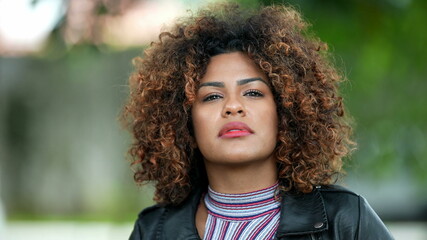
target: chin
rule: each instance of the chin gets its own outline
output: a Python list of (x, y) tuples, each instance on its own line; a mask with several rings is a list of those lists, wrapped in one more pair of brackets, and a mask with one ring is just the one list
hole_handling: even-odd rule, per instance
[(254, 155), (248, 155), (246, 152), (245, 154), (231, 155), (229, 155), (222, 157), (217, 158), (217, 160), (210, 161), (211, 163), (216, 164), (236, 165), (242, 165), (249, 164), (257, 162), (264, 161), (268, 159), (268, 157), (254, 157)]

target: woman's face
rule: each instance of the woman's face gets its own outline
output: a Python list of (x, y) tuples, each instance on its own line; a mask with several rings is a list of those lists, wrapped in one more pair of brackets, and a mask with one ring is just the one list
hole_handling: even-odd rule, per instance
[(234, 52), (219, 55), (212, 57), (207, 67), (207, 72), (201, 80), (192, 109), (192, 118), (196, 142), (207, 163), (214, 164), (235, 164), (250, 163), (256, 161), (275, 161), (273, 153), (277, 142), (278, 126), (278, 119), (274, 97), (267, 83), (267, 78), (248, 56), (240, 52)]

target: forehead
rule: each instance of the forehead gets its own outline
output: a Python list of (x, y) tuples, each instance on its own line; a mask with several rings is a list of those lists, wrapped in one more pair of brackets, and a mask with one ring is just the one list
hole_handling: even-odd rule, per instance
[(211, 57), (211, 58), (207, 66), (206, 72), (200, 81), (201, 83), (213, 81), (230, 82), (238, 81), (238, 80), (251, 78), (258, 77), (264, 80), (267, 80), (266, 76), (256, 64), (245, 54), (241, 52), (233, 52), (231, 53), (227, 53), (221, 54)]

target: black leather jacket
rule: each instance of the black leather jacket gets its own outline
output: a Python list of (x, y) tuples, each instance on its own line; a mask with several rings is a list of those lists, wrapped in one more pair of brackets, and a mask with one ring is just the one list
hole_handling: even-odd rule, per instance
[[(318, 240), (339, 239), (348, 240), (353, 239), (368, 240), (379, 239), (383, 240), (394, 239), (383, 223), (364, 198), (342, 187), (332, 185), (330, 186), (320, 186), (314, 189), (311, 193), (296, 195), (284, 194), (282, 199), (280, 220), (276, 235), (276, 239), (287, 240)], [(170, 240), (188, 240), (192, 239), (196, 240), (200, 240), (195, 225), (195, 215), (201, 196), (201, 191), (196, 191), (181, 205), (177, 207), (167, 207), (155, 206), (147, 208), (140, 213), (129, 240)]]

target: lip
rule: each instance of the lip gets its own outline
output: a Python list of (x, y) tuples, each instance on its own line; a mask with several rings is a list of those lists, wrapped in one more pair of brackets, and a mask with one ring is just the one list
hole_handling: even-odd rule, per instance
[(223, 126), (219, 132), (218, 137), (223, 138), (233, 138), (247, 136), (253, 134), (254, 132), (248, 125), (242, 122), (229, 122)]

